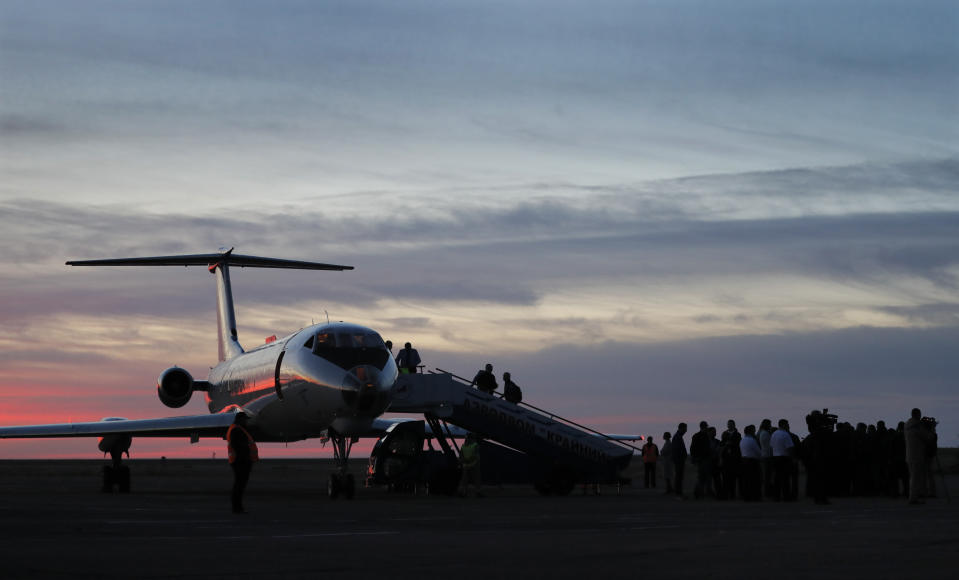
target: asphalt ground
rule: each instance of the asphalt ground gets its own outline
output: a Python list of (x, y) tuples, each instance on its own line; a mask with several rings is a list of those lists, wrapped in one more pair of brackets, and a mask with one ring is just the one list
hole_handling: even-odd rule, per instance
[[(489, 487), (484, 498), (433, 497), (389, 492), (382, 488), (358, 489), (355, 500), (329, 500), (324, 493), (329, 460), (265, 460), (255, 466), (246, 500), (248, 514), (233, 515), (229, 506), (230, 471), (224, 460), (134, 460), (132, 494), (99, 493), (101, 461), (0, 461), (0, 578), (456, 578), (693, 578), (930, 579), (959, 577), (959, 501), (946, 501), (941, 479), (939, 497), (917, 507), (891, 498), (838, 499), (826, 507), (804, 500), (792, 503), (756, 503), (680, 500), (637, 487), (602, 487), (598, 496), (578, 489), (569, 497), (540, 497), (528, 486)], [(946, 475), (950, 496), (958, 496), (959, 475)], [(357, 460), (352, 468), (360, 474), (366, 463)]]

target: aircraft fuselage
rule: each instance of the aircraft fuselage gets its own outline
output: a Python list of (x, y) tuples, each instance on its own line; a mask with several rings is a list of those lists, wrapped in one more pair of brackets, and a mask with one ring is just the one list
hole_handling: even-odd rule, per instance
[(207, 403), (211, 414), (241, 406), (255, 418), (250, 426), (260, 441), (294, 441), (320, 436), (331, 427), (344, 436), (362, 432), (389, 406), (392, 387), (398, 374), (396, 364), (379, 334), (369, 328), (347, 323), (328, 323), (309, 327), (221, 362), (208, 374)]

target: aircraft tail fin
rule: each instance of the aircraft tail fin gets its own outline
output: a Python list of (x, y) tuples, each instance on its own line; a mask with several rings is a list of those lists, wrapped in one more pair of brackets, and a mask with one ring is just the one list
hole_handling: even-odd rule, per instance
[(241, 267), (319, 270), (353, 270), (351, 266), (233, 254), (233, 248), (225, 252), (209, 254), (179, 255), (75, 261), (67, 261), (65, 265), (76, 266), (206, 266), (217, 278), (217, 304), (219, 360), (223, 361), (234, 357), (245, 352), (238, 342), (231, 284), (229, 273), (229, 265)]

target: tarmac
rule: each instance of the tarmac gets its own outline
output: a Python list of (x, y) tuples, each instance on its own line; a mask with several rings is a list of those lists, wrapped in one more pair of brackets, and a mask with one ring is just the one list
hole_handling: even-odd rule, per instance
[[(918, 507), (893, 498), (835, 498), (830, 506), (819, 506), (806, 499), (788, 503), (699, 500), (682, 500), (636, 486), (603, 486), (599, 495), (578, 489), (566, 497), (540, 497), (526, 484), (486, 488), (482, 499), (390, 492), (382, 488), (359, 488), (354, 500), (331, 500), (324, 495), (330, 460), (263, 460), (255, 466), (246, 498), (247, 515), (232, 515), (229, 503), (231, 473), (225, 460), (128, 460), (134, 478), (131, 494), (104, 494), (99, 491), (102, 461), (0, 460), (0, 574), (4, 578), (458, 578), (689, 578), (930, 579), (959, 577), (959, 502), (948, 501), (959, 493), (959, 475), (937, 476), (940, 496)], [(361, 483), (366, 461), (350, 463)]]

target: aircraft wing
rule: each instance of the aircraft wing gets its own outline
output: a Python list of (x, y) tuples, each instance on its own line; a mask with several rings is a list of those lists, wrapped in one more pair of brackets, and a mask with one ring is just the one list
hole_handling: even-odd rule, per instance
[(599, 435), (598, 433), (597, 436), (602, 437), (609, 440), (620, 441), (638, 441), (645, 440), (645, 436), (641, 435), (631, 434), (605, 434)]
[(99, 437), (116, 434), (129, 435), (136, 437), (222, 437), (234, 420), (235, 413), (223, 413), (151, 419), (131, 419), (109, 418), (94, 422), (67, 423), (0, 427), (0, 439), (13, 438)]

